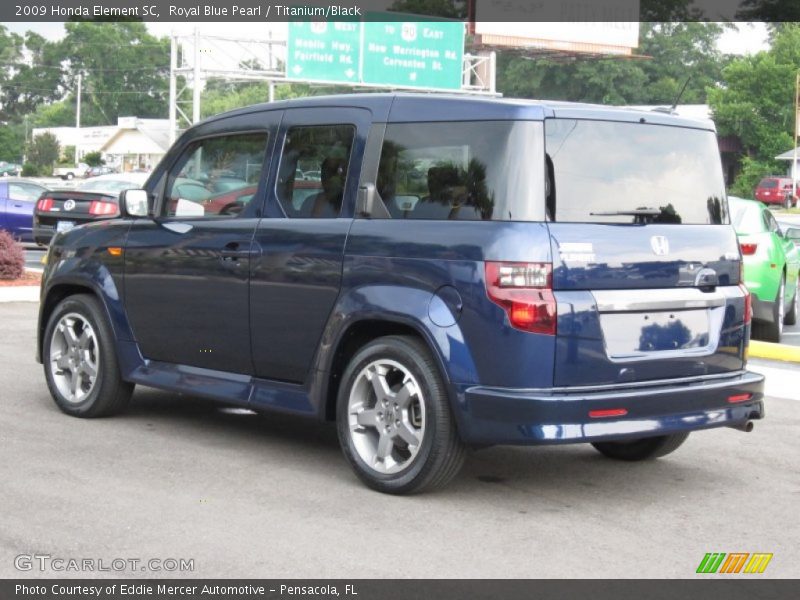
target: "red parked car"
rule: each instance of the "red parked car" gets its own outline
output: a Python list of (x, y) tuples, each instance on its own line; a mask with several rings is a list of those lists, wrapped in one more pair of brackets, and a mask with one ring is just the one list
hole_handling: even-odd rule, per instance
[(791, 178), (776, 176), (770, 176), (762, 179), (754, 190), (754, 195), (755, 199), (767, 204), (777, 204), (789, 208), (793, 206), (798, 206), (798, 196), (792, 194), (792, 182)]

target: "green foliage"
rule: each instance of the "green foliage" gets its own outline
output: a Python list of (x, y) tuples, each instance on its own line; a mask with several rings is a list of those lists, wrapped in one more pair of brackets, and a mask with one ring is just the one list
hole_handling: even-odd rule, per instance
[[(85, 70), (89, 73), (83, 78), (82, 97), (82, 124), (87, 126), (115, 124), (118, 116), (133, 115), (141, 117), (166, 118), (169, 68), (169, 40), (165, 38), (156, 38), (147, 32), (145, 24), (140, 22), (67, 22), (65, 26), (67, 36), (60, 42), (64, 58), (70, 63), (69, 75), (65, 76), (70, 89), (75, 90), (76, 83), (74, 74)], [(71, 106), (75, 106), (75, 95), (70, 93)]]
[(580, 58), (570, 63), (558, 62), (548, 59), (530, 59), (503, 53), (498, 58), (498, 90), (508, 96), (615, 104), (672, 104), (690, 74), (691, 78), (681, 99), (681, 103), (704, 103), (706, 99), (706, 88), (715, 84), (727, 60), (715, 47), (724, 27), (714, 23), (687, 22), (640, 23), (640, 46), (636, 53), (652, 58), (627, 59), (623, 58), (598, 59)]
[(780, 167), (773, 161), (761, 161), (753, 159), (749, 157), (744, 157), (742, 161), (742, 168), (734, 183), (730, 186), (729, 193), (736, 196), (749, 199), (753, 198), (754, 190), (760, 180), (766, 176), (781, 172), (786, 166)]
[(93, 151), (88, 153), (84, 155), (83, 160), (84, 163), (91, 167), (97, 166), (101, 166), (105, 164), (105, 160), (102, 159), (101, 152), (97, 151)]
[(774, 33), (770, 50), (735, 59), (722, 70), (722, 84), (709, 90), (709, 100), (719, 132), (723, 135), (736, 134), (750, 155), (750, 159), (744, 162), (744, 168), (731, 188), (737, 192), (751, 194), (755, 184), (761, 176), (781, 172), (787, 167), (774, 161), (775, 156), (793, 148), (795, 76), (800, 69), (800, 25), (795, 23), (783, 23)]
[(59, 165), (69, 166), (73, 166), (75, 161), (75, 145), (66, 145), (60, 149), (59, 161)]
[(7, 280), (14, 280), (20, 278), (24, 273), (24, 266), (25, 262), (24, 255), (22, 248), (13, 238), (10, 233), (4, 230), (0, 230), (0, 279)]
[(46, 170), (51, 169), (54, 163), (58, 160), (60, 153), (60, 148), (57, 140), (55, 136), (49, 132), (45, 132), (33, 138), (29, 145), (27, 154), (29, 162), (40, 168)]
[(45, 173), (43, 169), (36, 165), (27, 161), (23, 166), (22, 173), (22, 177), (35, 177), (43, 175), (49, 175), (52, 173)]
[(8, 124), (10, 125), (0, 126), (0, 160), (8, 162), (19, 162), (23, 153), (24, 137), (24, 131), (22, 126), (17, 124)]

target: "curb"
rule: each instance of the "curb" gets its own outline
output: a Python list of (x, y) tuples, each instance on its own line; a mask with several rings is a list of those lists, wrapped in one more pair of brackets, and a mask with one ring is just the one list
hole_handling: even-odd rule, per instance
[(800, 363), (800, 347), (786, 345), (752, 340), (750, 342), (748, 356), (750, 358), (759, 358), (789, 362)]

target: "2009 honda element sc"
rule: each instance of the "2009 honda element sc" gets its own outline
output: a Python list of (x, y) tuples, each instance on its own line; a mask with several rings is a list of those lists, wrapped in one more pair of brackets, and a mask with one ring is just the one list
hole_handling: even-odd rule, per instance
[(745, 370), (750, 324), (750, 299), (740, 279), (741, 258), (728, 213), (714, 126), (665, 114), (586, 105), (423, 95), (385, 94), (309, 98), (241, 109), (200, 122), (181, 136), (141, 190), (123, 192), (120, 219), (86, 225), (56, 236), (51, 244), (42, 290), (37, 347), (50, 391), (62, 411), (80, 417), (106, 416), (124, 409), (136, 384), (211, 398), (261, 411), (274, 410), (336, 422), (344, 455), (363, 482), (380, 491), (403, 494), (443, 485), (459, 471), (467, 446), (588, 443), (611, 459), (638, 460), (662, 456), (676, 449), (692, 431), (724, 426), (747, 430), (763, 415), (763, 377)]

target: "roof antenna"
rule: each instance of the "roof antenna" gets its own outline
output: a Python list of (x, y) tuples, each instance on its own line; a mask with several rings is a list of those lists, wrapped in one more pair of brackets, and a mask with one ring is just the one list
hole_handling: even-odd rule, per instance
[(687, 86), (693, 76), (689, 75), (686, 80), (683, 86), (675, 99), (674, 103), (671, 105), (670, 110), (671, 112), (675, 112), (676, 108)]

